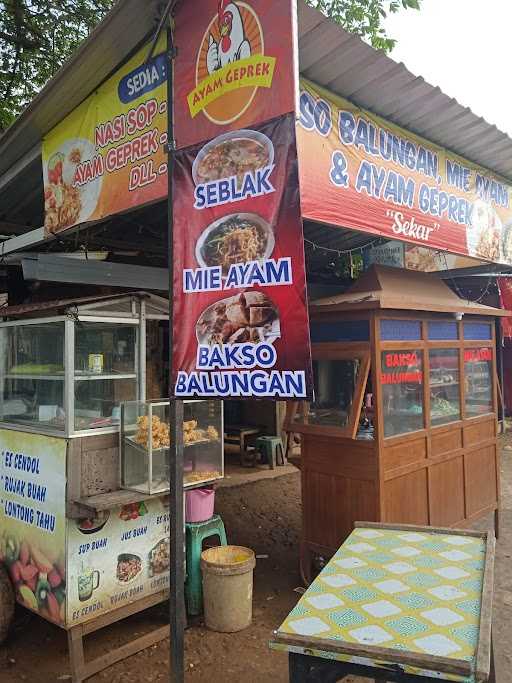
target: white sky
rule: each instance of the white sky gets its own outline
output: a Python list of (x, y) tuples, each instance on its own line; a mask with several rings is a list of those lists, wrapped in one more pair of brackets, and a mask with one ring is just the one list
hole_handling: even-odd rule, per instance
[(423, 76), (430, 84), (440, 87), (442, 91), (512, 137), (512, 0), (422, 0), (420, 11), (402, 10), (386, 19), (385, 26), (388, 35), (396, 39), (397, 44), (390, 56), (396, 61), (402, 61), (413, 74)]

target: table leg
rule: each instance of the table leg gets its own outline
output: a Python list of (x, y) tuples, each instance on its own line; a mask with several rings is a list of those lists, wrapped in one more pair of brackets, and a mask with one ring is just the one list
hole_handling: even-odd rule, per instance
[(85, 666), (82, 629), (81, 625), (78, 625), (70, 628), (67, 633), (68, 639), (68, 648), (72, 682), (73, 683), (80, 683), (84, 680), (83, 675)]
[(494, 514), (494, 525), (495, 537), (497, 541), (499, 539), (500, 527), (500, 512), (499, 507), (495, 509)]
[(245, 467), (245, 434), (242, 432), (240, 432), (240, 464)]
[(353, 673), (352, 667), (343, 662), (334, 661), (307, 655), (295, 653), (289, 653), (289, 683), (337, 683), (345, 680), (346, 676)]
[(309, 586), (312, 580), (312, 556), (307, 542), (301, 541), (299, 551), (299, 565), (301, 578), (305, 586)]
[(496, 678), (495, 663), (494, 656), (493, 639), (492, 630), (491, 633), (491, 637), (490, 660), (490, 671), (488, 681), (488, 683), (496, 683), (497, 679)]
[(310, 669), (309, 658), (308, 656), (290, 652), (289, 655), (289, 683), (307, 683), (310, 681), (309, 674)]

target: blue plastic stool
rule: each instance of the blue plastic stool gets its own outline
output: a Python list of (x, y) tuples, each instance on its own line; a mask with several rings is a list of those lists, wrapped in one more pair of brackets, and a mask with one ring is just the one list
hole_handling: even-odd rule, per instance
[(203, 543), (205, 539), (214, 536), (218, 536), (220, 540), (220, 545), (227, 546), (227, 541), (224, 524), (219, 515), (215, 515), (207, 521), (196, 523), (186, 523), (186, 556), (187, 578), (185, 586), (185, 590), (187, 605), (187, 610), (190, 615), (199, 615), (202, 611), (203, 596), (202, 593), (202, 578), (200, 561)]

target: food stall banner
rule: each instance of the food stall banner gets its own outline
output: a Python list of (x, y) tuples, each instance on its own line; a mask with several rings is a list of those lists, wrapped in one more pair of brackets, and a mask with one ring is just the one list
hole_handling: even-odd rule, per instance
[(74, 225), (103, 218), (162, 198), (167, 195), (167, 157), (164, 145), (167, 140), (167, 100), (165, 39), (164, 35), (158, 42), (154, 57), (146, 62), (150, 45), (142, 48), (121, 68), (45, 136), (42, 147), (43, 175), (45, 195), (45, 229), (47, 235), (61, 232)]
[(275, 117), (295, 110), (298, 77), (296, 37), (296, 0), (249, 0), (244, 2), (227, 0), (196, 0), (181, 3), (176, 14), (175, 40), (177, 48), (174, 70), (174, 106), (176, 143), (178, 148), (183, 148), (217, 136), (222, 132), (249, 127)]
[(492, 262), (512, 263), (512, 186), (490, 172), (365, 110), (304, 79), (300, 82), (298, 137), (298, 148), (302, 212), (303, 218), (373, 234)]
[(16, 598), (21, 604), (45, 618), (61, 626), (65, 625), (66, 585), (67, 580), (65, 563), (66, 531), (65, 503), (66, 499), (66, 463), (67, 441), (63, 439), (2, 429), (0, 436), (0, 561), (7, 569), (16, 591)]
[(174, 340), (172, 384), (176, 397), (307, 398), (311, 395), (311, 367), (304, 259), (295, 137), (295, 115), (291, 113), (254, 128), (225, 133), (201, 146), (180, 151), (175, 155), (174, 234)]

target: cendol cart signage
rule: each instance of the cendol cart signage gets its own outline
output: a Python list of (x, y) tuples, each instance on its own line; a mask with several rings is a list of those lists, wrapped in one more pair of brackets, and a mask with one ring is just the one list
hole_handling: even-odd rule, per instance
[(169, 512), (166, 496), (147, 501), (120, 506), (102, 513), (93, 519), (69, 520), (67, 527), (68, 561), (67, 565), (69, 578), (66, 608), (67, 625), (72, 626), (169, 587)]
[(63, 628), (70, 628), (146, 596), (165, 590), (169, 585), (169, 515), (168, 498), (164, 496), (147, 501), (120, 506), (80, 519), (66, 518), (66, 463), (68, 444), (66, 439), (2, 429), (0, 433), (0, 560), (8, 570), (19, 603)]
[(66, 547), (66, 525), (65, 508), (66, 486), (66, 441), (61, 439), (1, 429), (0, 437), (0, 560), (7, 568), (18, 599), (24, 606), (59, 625), (65, 625), (66, 577), (65, 551)]

